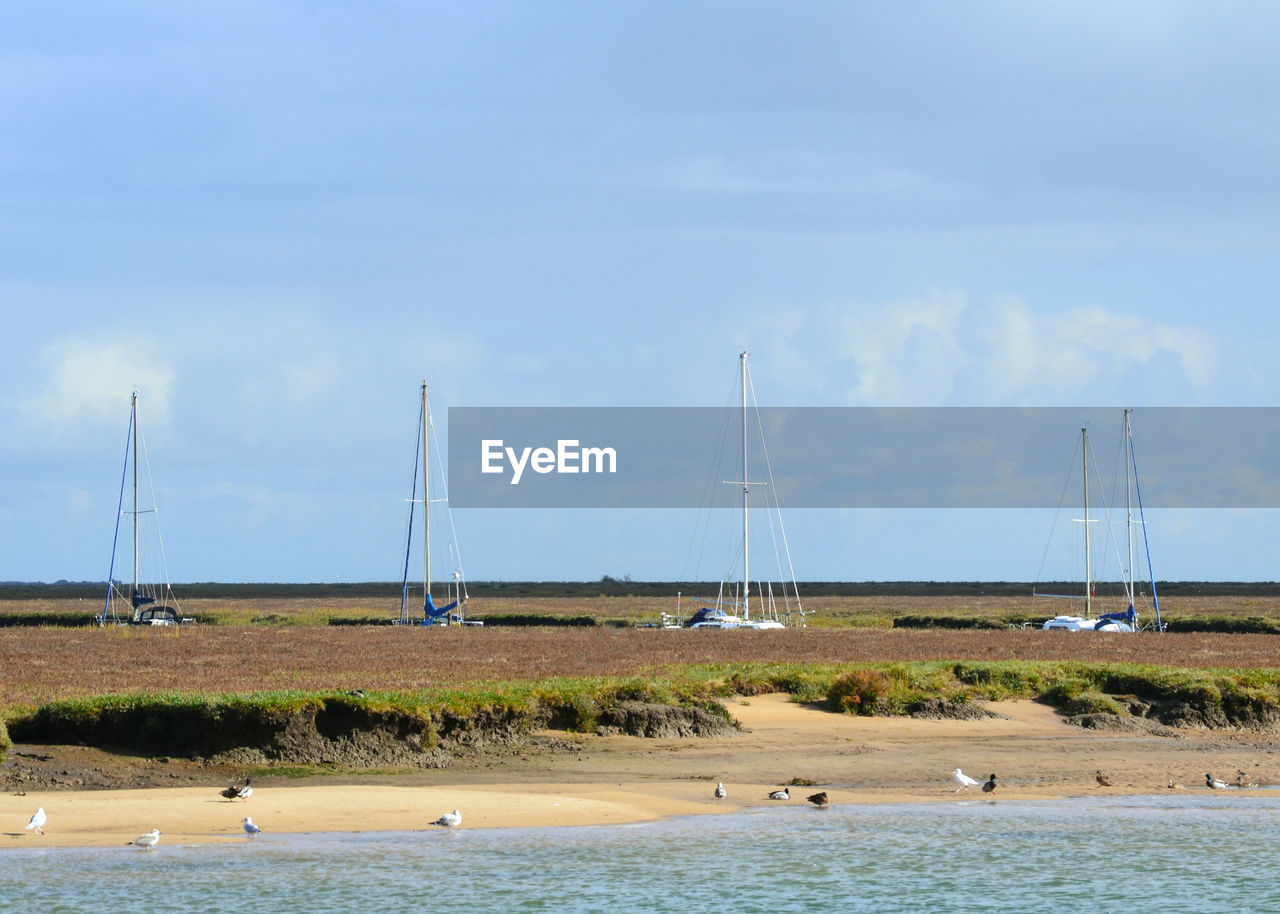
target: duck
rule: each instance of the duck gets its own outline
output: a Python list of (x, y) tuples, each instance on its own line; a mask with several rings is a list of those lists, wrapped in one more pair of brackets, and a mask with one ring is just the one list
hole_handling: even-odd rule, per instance
[(996, 788), (996, 784), (997, 776), (993, 773), (989, 775), (989, 780), (982, 785), (982, 791), (985, 793), (992, 793)]
[(128, 844), (140, 846), (144, 848), (149, 849), (157, 845), (159, 841), (161, 833), (158, 829), (154, 829), (149, 832), (134, 839)]
[(1236, 781), (1236, 786), (1242, 788), (1247, 788), (1256, 787), (1257, 785), (1250, 775), (1241, 769), (1238, 769), (1238, 775)]
[(236, 796), (246, 802), (253, 795), (253, 789), (250, 785), (250, 779), (246, 778), (245, 784), (238, 790)]
[(430, 824), (434, 826), (441, 826), (450, 828), (459, 826), (463, 820), (460, 811), (456, 809), (451, 813), (446, 813), (441, 816)]
[(1113, 781), (1099, 770), (1097, 770), (1095, 776), (1097, 782), (1100, 787), (1109, 787), (1113, 786)]
[(809, 796), (806, 798), (808, 802), (812, 803), (816, 806), (821, 807), (827, 806), (829, 802), (829, 798), (827, 793), (824, 791)]
[(1226, 781), (1219, 779), (1213, 777), (1211, 773), (1206, 773), (1206, 786), (1211, 789), (1220, 790), (1225, 790), (1228, 785)]
[(767, 797), (772, 800), (789, 800), (790, 796), (788, 787), (784, 787), (784, 788), (770, 792)]
[(721, 799), (726, 798), (727, 792), (722, 782), (718, 782), (714, 791), (714, 795), (716, 799)]

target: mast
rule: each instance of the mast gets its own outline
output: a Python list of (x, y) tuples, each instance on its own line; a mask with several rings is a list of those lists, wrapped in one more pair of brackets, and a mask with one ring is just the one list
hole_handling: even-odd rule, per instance
[[(1128, 604), (1130, 609), (1134, 608), (1135, 571), (1134, 566), (1134, 547), (1132, 513), (1132, 497), (1130, 477), (1130, 463), (1127, 452), (1124, 456), (1126, 483), (1126, 521), (1128, 552), (1128, 577), (1127, 588)], [(1130, 409), (1124, 409), (1124, 451), (1129, 452), (1131, 444)]]
[(1084, 485), (1084, 531), (1085, 553), (1085, 618), (1091, 618), (1091, 557), (1089, 523), (1088, 449), (1087, 436), (1087, 428), (1082, 428), (1083, 479)]
[(132, 452), (133, 464), (133, 510), (132, 515), (133, 537), (133, 576), (131, 598), (131, 609), (136, 612), (138, 607), (139, 561), (138, 509), (138, 441), (137, 400), (137, 391), (133, 391), (131, 397)]
[(748, 536), (748, 497), (749, 489), (748, 464), (747, 403), (747, 353), (745, 349), (740, 355), (742, 390), (742, 429), (743, 451), (743, 551), (744, 573), (743, 604), (743, 620), (749, 620), (749, 559)]
[(423, 501), (424, 509), (424, 585), (425, 601), (430, 602), (431, 591), (430, 570), (429, 479), (429, 456), (428, 452), (429, 434), (429, 416), (427, 390), (425, 379), (421, 385), (421, 398), (423, 441), (423, 461), (422, 465), (424, 493)]

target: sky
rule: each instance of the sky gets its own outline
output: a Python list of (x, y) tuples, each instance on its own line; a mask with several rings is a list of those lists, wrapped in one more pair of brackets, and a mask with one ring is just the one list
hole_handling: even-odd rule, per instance
[[(725, 406), (746, 348), (759, 403), (783, 406), (1133, 407), (1139, 441), (1143, 406), (1273, 406), (1280, 373), (1280, 126), (1274, 44), (1280, 13), (1267, 3), (733, 2), (116, 3), (95, 7), (57, 1), (0, 8), (0, 581), (105, 580), (111, 559), (131, 391), (136, 391), (171, 581), (380, 581), (401, 579), (420, 382), (427, 380), (441, 438), (450, 406)], [(1054, 511), (803, 509), (784, 515), (800, 580), (1036, 580)], [(451, 512), (470, 580), (715, 579), (720, 569), (689, 557), (697, 520), (681, 510), (487, 509)], [(1168, 510), (1147, 517), (1157, 575), (1170, 580), (1275, 580), (1273, 510)]]

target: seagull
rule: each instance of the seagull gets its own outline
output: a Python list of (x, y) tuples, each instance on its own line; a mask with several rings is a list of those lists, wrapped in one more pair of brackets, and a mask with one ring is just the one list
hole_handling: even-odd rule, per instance
[(1215, 778), (1208, 772), (1205, 777), (1206, 779), (1206, 785), (1211, 789), (1225, 790), (1227, 786), (1227, 782)]
[(42, 806), (31, 816), (28, 824), (26, 826), (26, 830), (35, 830), (37, 834), (44, 835), (43, 826), (47, 820), (47, 815)]
[(1099, 770), (1097, 770), (1095, 775), (1097, 783), (1101, 787), (1109, 787), (1113, 786), (1113, 781)]
[(251, 817), (245, 817), (243, 820), (243, 829), (247, 836), (252, 837), (261, 833), (261, 828), (252, 821)]
[(956, 768), (953, 773), (953, 779), (960, 785), (955, 792), (960, 792), (969, 788), (979, 786), (981, 782), (963, 773), (960, 768)]
[(984, 793), (992, 793), (996, 788), (996, 783), (997, 777), (994, 773), (989, 776), (989, 780), (982, 785), (982, 789)]
[(770, 792), (767, 798), (774, 800), (787, 800), (790, 798), (789, 791), (789, 787), (784, 787), (784, 788)]
[(722, 782), (718, 782), (713, 795), (718, 799), (726, 798), (727, 792)]
[(456, 809), (451, 813), (446, 813), (441, 816), (430, 824), (434, 826), (455, 827), (459, 826), (463, 820), (460, 811)]
[(161, 833), (158, 829), (154, 829), (148, 833), (140, 836), (128, 843), (149, 849), (157, 845), (159, 841)]
[(810, 802), (819, 807), (824, 807), (828, 805), (829, 799), (827, 793), (824, 791), (808, 796), (806, 799)]
[(253, 795), (253, 789), (250, 785), (250, 779), (246, 778), (245, 785), (237, 790), (236, 797), (246, 801)]

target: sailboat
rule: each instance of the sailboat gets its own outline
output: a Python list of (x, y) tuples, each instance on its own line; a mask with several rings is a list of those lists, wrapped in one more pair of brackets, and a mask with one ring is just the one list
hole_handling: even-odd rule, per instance
[[(1135, 604), (1135, 580), (1134, 495), (1137, 495), (1138, 523), (1142, 528), (1148, 567), (1150, 569), (1150, 548), (1146, 536), (1145, 518), (1142, 512), (1141, 493), (1132, 438), (1131, 410), (1124, 409), (1124, 443), (1126, 527), (1128, 562), (1124, 582), (1127, 609), (1093, 616), (1094, 583), (1092, 577), (1092, 561), (1089, 508), (1089, 450), (1087, 428), (1081, 428), (1082, 458), (1084, 486), (1084, 542), (1085, 574), (1083, 595), (1035, 594), (1041, 596), (1084, 600), (1084, 615), (1061, 614), (1043, 623), (1043, 630), (1133, 632), (1139, 629), (1138, 614)], [(1150, 580), (1156, 631), (1163, 631), (1153, 573)]]
[[(762, 630), (781, 629), (789, 623), (803, 626), (807, 614), (801, 603), (774, 488), (772, 484), (772, 470), (768, 470), (769, 482), (750, 480), (748, 460), (750, 388), (747, 351), (740, 353), (741, 390), (742, 480), (724, 480), (725, 485), (742, 486), (742, 574), (740, 587), (722, 580), (716, 599), (696, 611), (682, 625), (689, 628), (746, 628)], [(752, 486), (763, 486), (769, 489), (764, 501), (777, 513), (778, 526), (791, 580), (782, 582), (779, 595), (775, 593), (772, 583), (755, 582), (756, 591), (753, 603), (749, 540), (750, 492)], [(677, 618), (679, 614), (679, 598), (678, 594)]]
[[(100, 625), (123, 624), (166, 626), (191, 620), (185, 619), (164, 573), (164, 583), (147, 583), (142, 571), (144, 538), (140, 536), (140, 522), (143, 514), (154, 516), (155, 541), (159, 548), (159, 564), (164, 569), (164, 556), (153, 492), (150, 508), (139, 508), (139, 448), (138, 393), (134, 391), (131, 397), (130, 417), (108, 580), (108, 587), (103, 613), (95, 619)], [(127, 514), (132, 518), (132, 578), (128, 585), (115, 579), (115, 569), (119, 542), (120, 518)], [(132, 469), (132, 510), (125, 511), (125, 491), (130, 469)], [(148, 489), (150, 483), (148, 462)], [(145, 458), (145, 443), (142, 452)]]
[[(434, 442), (430, 435), (432, 424), (425, 380), (421, 388), (418, 432), (415, 436), (415, 451), (413, 481), (409, 501), (410, 506), (406, 537), (405, 558), (400, 614), (397, 624), (482, 626), (483, 621), (466, 621), (462, 608), (468, 599), (459, 553), (451, 538), (449, 550), (455, 564), (446, 587), (445, 604), (437, 606), (433, 597), (431, 574), (431, 509), (429, 459), (430, 447)], [(423, 545), (423, 592), (421, 621), (416, 618), (416, 609), (411, 609), (409, 571), (412, 546), (415, 507), (420, 504), (422, 509)], [(422, 497), (418, 499), (417, 482), (419, 466), (422, 474)], [(452, 516), (448, 513), (451, 536), (453, 531)], [(441, 501), (447, 506), (447, 491)]]

